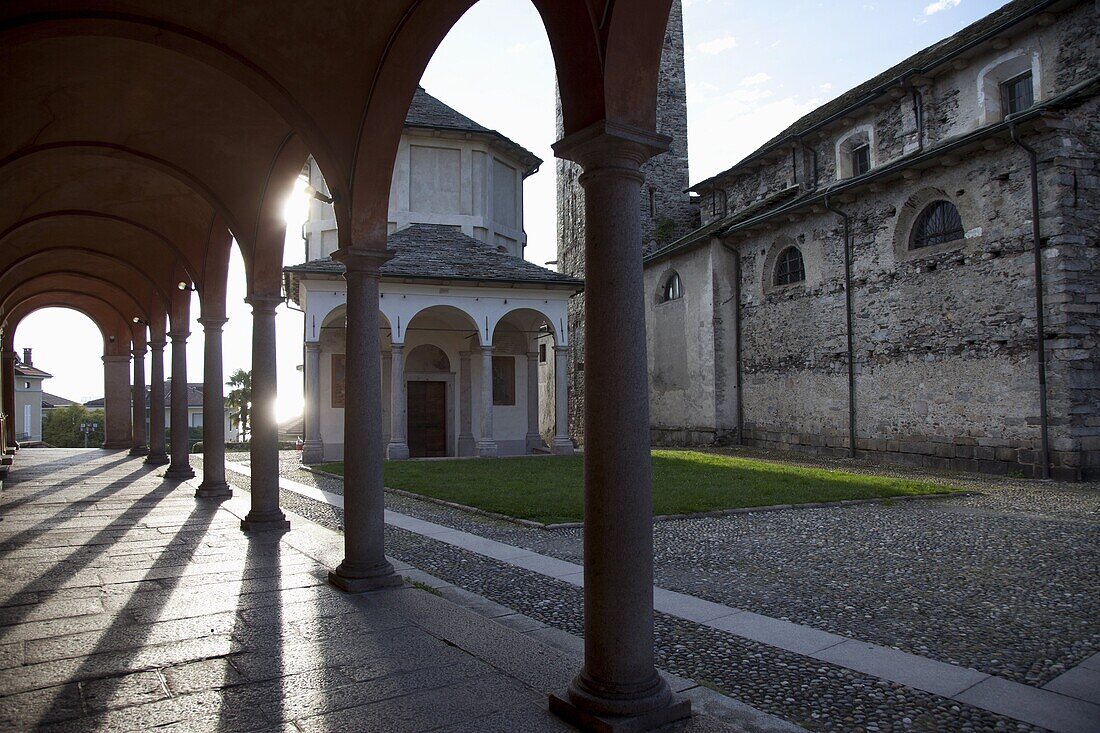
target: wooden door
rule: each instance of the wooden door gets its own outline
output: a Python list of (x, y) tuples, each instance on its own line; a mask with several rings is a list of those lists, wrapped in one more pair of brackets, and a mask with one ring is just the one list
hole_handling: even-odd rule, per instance
[(411, 457), (439, 457), (447, 455), (446, 396), (446, 383), (441, 381), (409, 381), (407, 385), (407, 400), (408, 442)]

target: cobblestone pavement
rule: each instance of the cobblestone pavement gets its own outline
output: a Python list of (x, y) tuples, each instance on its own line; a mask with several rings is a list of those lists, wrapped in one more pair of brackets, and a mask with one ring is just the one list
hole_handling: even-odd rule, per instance
[[(665, 588), (991, 673), (1039, 686), (1100, 649), (1098, 487), (921, 472), (982, 494), (942, 500), (799, 510), (655, 523), (656, 582)], [(660, 655), (669, 671), (711, 683), (749, 704), (818, 730), (992, 729), (1015, 728), (1017, 724), (959, 704), (668, 617), (658, 617)], [(579, 634), (579, 590), (394, 528), (386, 530), (391, 555), (549, 624)], [(574, 562), (582, 560), (580, 530), (539, 530), (390, 494), (386, 506), (397, 511)], [(294, 452), (282, 455), (284, 477), (341, 494), (342, 481), (301, 470)], [(286, 491), (282, 494), (289, 509), (334, 526), (341, 522), (340, 511)], [(793, 693), (779, 698), (775, 690), (785, 688)], [(441, 558), (453, 558), (449, 566), (440, 567)]]

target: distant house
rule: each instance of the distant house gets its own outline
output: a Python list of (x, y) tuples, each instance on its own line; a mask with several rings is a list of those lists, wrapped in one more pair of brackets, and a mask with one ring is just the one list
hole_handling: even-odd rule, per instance
[[(188, 424), (190, 428), (201, 429), (203, 425), (203, 383), (189, 383), (187, 392), (188, 402)], [(238, 432), (229, 410), (224, 409), (225, 438), (227, 442), (236, 442), (238, 438)], [(171, 421), (171, 378), (165, 380), (164, 416), (166, 429), (170, 427)], [(83, 403), (88, 409), (102, 409), (104, 405), (104, 398), (99, 398)], [(146, 395), (146, 424), (149, 425), (149, 400), (150, 392), (147, 386)]]
[(42, 392), (42, 410), (46, 411), (62, 407), (72, 406), (80, 403), (51, 393)]
[(17, 358), (15, 366), (15, 419), (16, 439), (21, 443), (33, 443), (42, 441), (43, 381), (53, 376), (33, 366), (31, 348), (24, 348), (22, 360)]

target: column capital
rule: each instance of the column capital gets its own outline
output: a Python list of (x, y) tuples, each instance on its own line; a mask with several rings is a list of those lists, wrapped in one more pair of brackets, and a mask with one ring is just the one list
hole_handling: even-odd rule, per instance
[(150, 349), (154, 351), (163, 351), (166, 345), (166, 341), (162, 340), (157, 340), (155, 341), (149, 341), (148, 344)]
[(185, 342), (190, 335), (190, 332), (174, 332), (176, 331), (166, 334), (173, 343)]
[(304, 347), (306, 351), (320, 351), (321, 346), (319, 341), (304, 341)]
[(494, 347), (492, 344), (484, 344), (480, 345), (480, 349), (483, 354), (492, 354)]
[(206, 332), (214, 331), (220, 331), (228, 320), (225, 316), (217, 317), (204, 317), (206, 316), (196, 319), (203, 327)]
[(403, 351), (404, 346), (404, 342), (399, 342), (391, 341), (390, 348), (391, 346), (391, 351), (395, 350), (399, 352)]
[(245, 302), (252, 306), (254, 314), (261, 313), (274, 315), (277, 307), (283, 302), (283, 298), (278, 295), (252, 294), (245, 298)]
[(571, 347), (568, 344), (564, 345), (560, 345), (554, 344), (553, 348), (556, 353), (568, 353)]
[(129, 363), (132, 357), (128, 354), (124, 355), (120, 354), (118, 355), (104, 355), (101, 360), (105, 363)]
[(394, 257), (396, 253), (387, 249), (351, 248), (339, 249), (331, 254), (331, 258), (343, 264), (346, 268), (345, 277), (350, 273), (362, 274), (373, 277), (379, 277), (381, 266)]
[(136, 358), (144, 358), (146, 353), (146, 349), (136, 349), (136, 348), (131, 351), (131, 354)]
[(624, 173), (635, 170), (648, 159), (669, 149), (671, 137), (623, 123), (607, 120), (601, 120), (561, 139), (552, 146), (555, 156), (576, 162), (587, 172), (598, 169), (614, 169)]

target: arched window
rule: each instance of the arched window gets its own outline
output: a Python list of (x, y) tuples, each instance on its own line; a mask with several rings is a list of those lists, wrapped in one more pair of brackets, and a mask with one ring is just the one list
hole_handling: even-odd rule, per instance
[(964, 238), (964, 231), (961, 217), (955, 205), (948, 201), (940, 200), (931, 203), (920, 213), (914, 226), (911, 240), (910, 249), (916, 249), (923, 248), (958, 240)]
[(662, 292), (662, 301), (666, 302), (679, 299), (683, 297), (683, 288), (681, 279), (678, 273), (672, 273), (667, 279)]
[(797, 247), (792, 246), (785, 249), (777, 258), (774, 281), (776, 285), (791, 285), (806, 280), (804, 261), (801, 253)]

